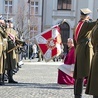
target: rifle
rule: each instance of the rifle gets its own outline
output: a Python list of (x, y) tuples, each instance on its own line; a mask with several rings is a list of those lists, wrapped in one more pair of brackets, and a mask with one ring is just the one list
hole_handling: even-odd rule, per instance
[(22, 46), (22, 44), (18, 44), (18, 45), (11, 49), (6, 52), (9, 53), (14, 50), (21, 46)]

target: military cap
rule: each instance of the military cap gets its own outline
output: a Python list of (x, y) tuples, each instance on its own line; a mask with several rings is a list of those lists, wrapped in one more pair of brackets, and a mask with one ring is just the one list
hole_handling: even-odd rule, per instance
[(1, 14), (0, 16), (0, 20), (4, 20), (4, 18)]
[(12, 20), (8, 20), (8, 23), (13, 23)]
[(8, 19), (8, 23), (13, 23), (13, 18), (9, 18), (11, 19)]
[(82, 15), (84, 15), (85, 16), (90, 14), (91, 12), (91, 10), (87, 8), (82, 8), (84, 9), (80, 9), (81, 16)]

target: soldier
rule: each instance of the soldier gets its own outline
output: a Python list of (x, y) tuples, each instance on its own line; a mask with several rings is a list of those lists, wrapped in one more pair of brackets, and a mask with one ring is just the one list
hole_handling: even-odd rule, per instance
[(6, 52), (7, 42), (5, 28), (6, 30), (5, 26), (6, 28), (4, 20), (2, 19), (2, 15), (0, 18), (0, 85), (4, 85), (4, 76), (5, 68), (5, 64), (6, 60), (5, 62), (6, 58)]
[(16, 31), (16, 30), (13, 29), (13, 24), (11, 20), (8, 20), (8, 26), (6, 31), (8, 36), (8, 46), (7, 59), (7, 69), (8, 79), (8, 83), (19, 83), (16, 81), (14, 81), (13, 76), (13, 69), (14, 71), (17, 67), (18, 59), (18, 54), (16, 54), (16, 48), (18, 48), (22, 46), (23, 45), (25, 45), (25, 42), (21, 41), (18, 39), (18, 35)]
[(92, 29), (96, 23), (96, 21), (94, 22), (90, 22), (89, 19), (90, 19), (89, 14), (92, 12), (87, 8), (82, 9), (80, 10), (81, 14), (81, 15), (80, 19), (81, 18), (77, 25), (75, 29), (74, 36), (75, 53), (76, 60), (75, 64), (74, 73), (75, 82), (74, 87), (74, 92), (75, 98), (82, 98), (83, 81), (84, 78), (88, 76), (89, 71), (90, 67), (90, 63), (92, 58), (93, 53), (93, 49), (90, 41), (90, 34), (91, 34), (90, 30), (92, 30)]
[[(8, 36), (8, 52), (7, 52), (7, 64), (6, 64), (6, 68), (7, 68), (7, 74), (8, 74), (8, 83), (19, 83), (17, 81), (14, 81), (14, 79), (13, 79), (13, 70), (15, 70), (17, 68), (17, 61), (16, 61), (17, 55), (16, 55), (15, 49), (12, 48), (16, 47), (16, 43), (15, 43), (17, 39), (17, 32), (13, 29), (13, 24), (11, 20), (8, 20), (8, 26), (6, 31)], [(12, 50), (11, 49), (12, 49)], [(11, 50), (11, 51), (10, 51)]]
[(86, 94), (94, 95), (93, 96), (93, 98), (98, 98), (98, 77), (97, 79), (98, 71), (98, 23), (96, 23), (96, 24), (92, 31), (91, 38), (92, 46), (93, 44), (94, 55), (92, 60), (90, 73), (88, 78), (88, 82), (86, 90)]
[[(17, 83), (17, 82), (13, 80), (13, 70), (16, 69), (16, 57), (15, 50), (10, 51), (12, 52), (7, 52), (7, 62), (6, 66), (8, 77), (8, 82), (11, 83)], [(8, 26), (6, 31), (8, 36), (8, 51), (13, 48), (15, 47), (15, 42), (16, 32), (13, 28), (13, 24), (12, 21), (8, 20)]]

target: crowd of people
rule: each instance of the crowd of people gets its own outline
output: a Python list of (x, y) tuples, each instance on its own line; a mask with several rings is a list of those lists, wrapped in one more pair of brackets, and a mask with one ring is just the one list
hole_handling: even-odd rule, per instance
[(10, 83), (19, 83), (13, 79), (13, 74), (14, 74), (18, 71), (19, 67), (18, 62), (19, 62), (19, 58), (18, 51), (21, 47), (25, 45), (25, 42), (24, 42), (19, 39), (17, 31), (15, 30), (13, 26), (13, 22), (10, 20), (4, 20), (4, 19), (1, 15), (0, 18), (0, 85), (4, 85), (5, 83), (5, 76), (7, 76), (7, 78), (6, 78), (9, 84)]
[[(22, 47), (22, 49), (21, 49), (21, 54), (20, 55), (21, 55), (21, 60), (25, 59), (26, 60), (26, 59), (29, 59), (31, 60), (36, 58), (38, 58), (37, 62), (40, 62), (43, 61), (43, 57), (42, 54), (38, 46), (36, 43), (32, 43), (32, 42), (29, 43), (29, 45), (27, 44), (26, 45)], [(28, 50), (29, 47), (29, 50)], [(28, 51), (29, 51), (29, 52)], [(28, 55), (29, 54), (29, 55)], [(29, 56), (29, 57), (28, 57)]]

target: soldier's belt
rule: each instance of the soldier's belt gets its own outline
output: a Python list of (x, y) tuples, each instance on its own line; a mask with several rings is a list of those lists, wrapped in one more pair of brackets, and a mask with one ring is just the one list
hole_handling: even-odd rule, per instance
[(80, 40), (79, 41), (77, 44), (79, 44), (89, 42), (92, 40), (90, 39), (85, 39), (87, 38)]

